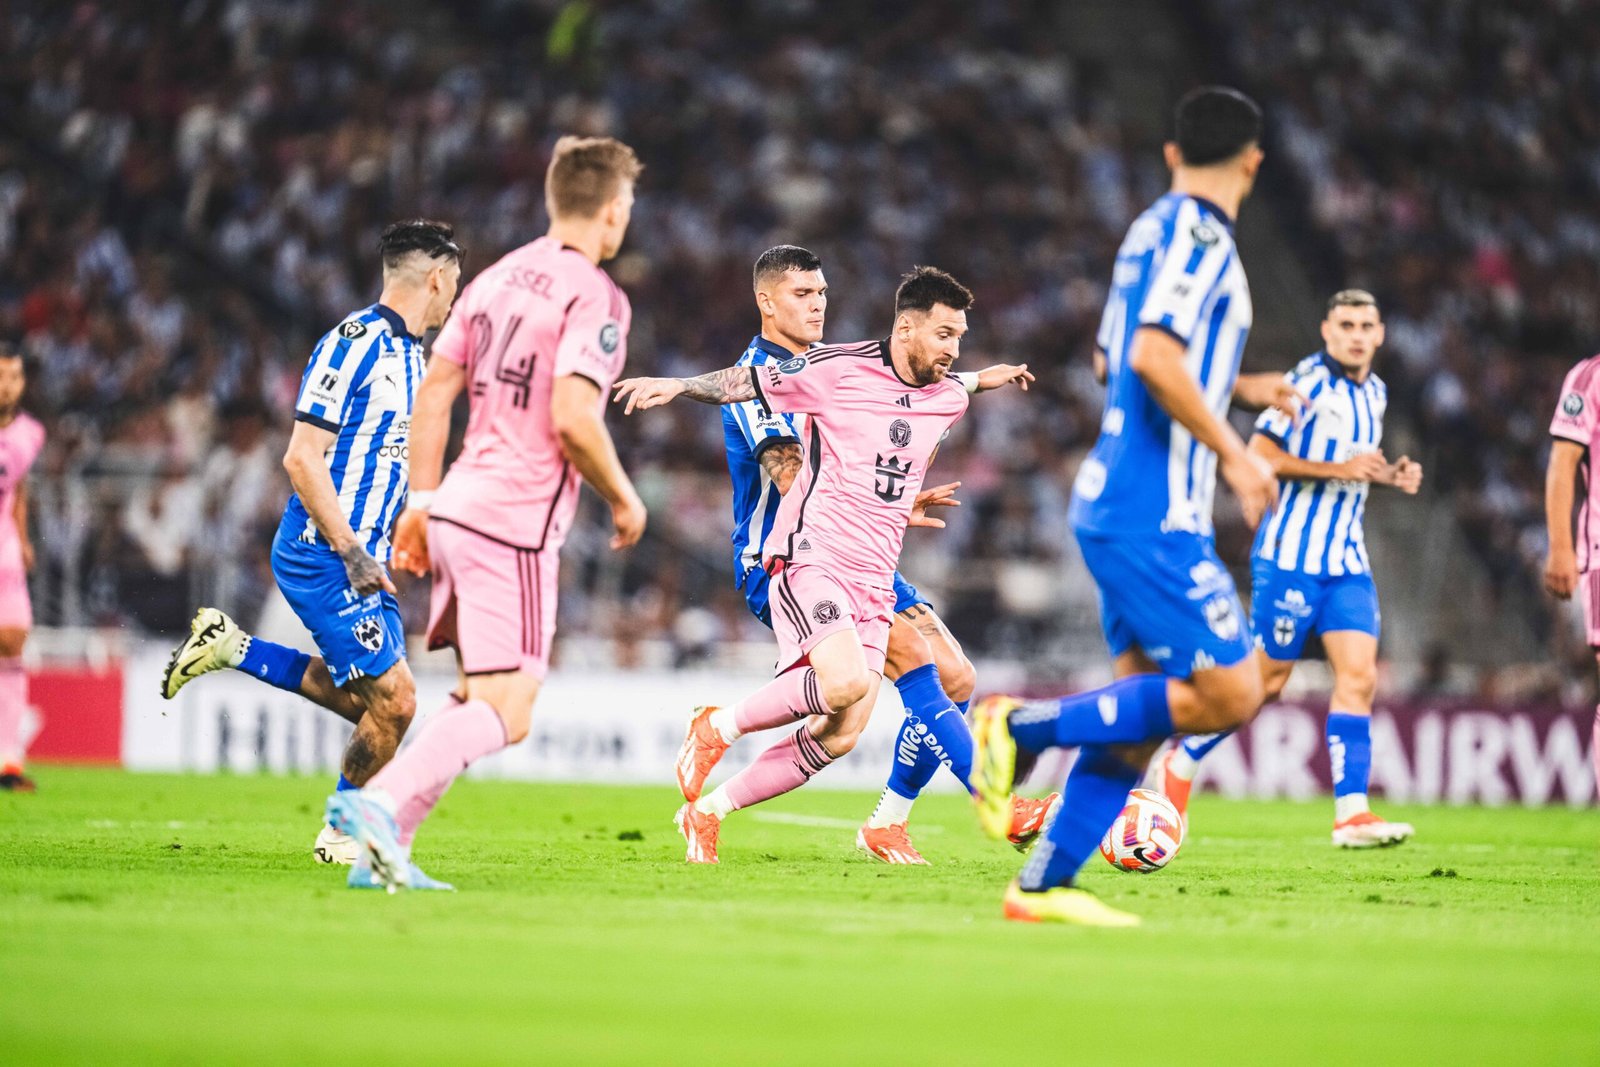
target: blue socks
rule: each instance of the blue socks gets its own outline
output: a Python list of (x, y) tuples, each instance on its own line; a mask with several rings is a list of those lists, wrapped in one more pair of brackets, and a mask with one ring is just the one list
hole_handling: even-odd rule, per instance
[(1192, 735), (1185, 737), (1181, 744), (1182, 749), (1196, 764), (1231, 735), (1233, 731), (1225, 731), (1220, 733), (1210, 734)]
[(1332, 711), (1327, 718), (1326, 731), (1335, 794), (1336, 798), (1354, 794), (1365, 795), (1368, 791), (1371, 761), (1370, 721), (1368, 717)]
[(903, 798), (915, 799), (931, 780), (941, 765), (948, 764), (965, 788), (972, 769), (973, 741), (964, 717), (964, 707), (952, 703), (943, 691), (935, 664), (926, 664), (902, 675), (895, 683), (907, 712), (896, 742), (888, 788)]
[(1165, 739), (1173, 733), (1167, 694), (1167, 679), (1162, 675), (1135, 675), (1102, 688), (1054, 700), (1027, 703), (1010, 715), (1010, 730), (1018, 746), (1035, 753), (1054, 747), (1061, 747), (1131, 743)]
[(1043, 840), (1036, 845), (1018, 881), (1023, 891), (1040, 892), (1059, 886), (1071, 885), (1078, 870), (1097, 849), (1102, 838), (1126, 803), (1129, 791), (1138, 784), (1143, 769), (1129, 766), (1100, 745), (1084, 745), (1068, 775), (1062, 791), (1062, 803)]
[(253, 676), (275, 687), (298, 694), (306, 670), (311, 660), (311, 655), (252, 636), (248, 640), (243, 658), (235, 669)]

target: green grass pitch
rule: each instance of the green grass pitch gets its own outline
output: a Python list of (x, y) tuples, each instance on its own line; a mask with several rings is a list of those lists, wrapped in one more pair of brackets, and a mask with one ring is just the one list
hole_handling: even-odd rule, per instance
[(1196, 800), (1191, 838), (1168, 871), (1126, 876), (1093, 859), (1085, 884), (1147, 920), (1138, 931), (1101, 931), (1004, 923), (998, 897), (1019, 857), (982, 839), (960, 798), (932, 796), (917, 806), (913, 835), (935, 866), (890, 869), (855, 853), (852, 832), (872, 797), (806, 790), (728, 820), (720, 868), (684, 866), (671, 789), (463, 782), (422, 832), (417, 858), (461, 893), (394, 896), (344, 890), (341, 870), (314, 866), (308, 856), (327, 782), (306, 779), (154, 776), (41, 767), (37, 796), (0, 795), (0, 1060), (9, 1063), (577, 1063), (1014, 1064), (1172, 1060), (1181, 1063), (1600, 1063), (1600, 811), (1392, 808), (1418, 825), (1418, 840), (1392, 851), (1340, 854), (1326, 843), (1330, 805)]

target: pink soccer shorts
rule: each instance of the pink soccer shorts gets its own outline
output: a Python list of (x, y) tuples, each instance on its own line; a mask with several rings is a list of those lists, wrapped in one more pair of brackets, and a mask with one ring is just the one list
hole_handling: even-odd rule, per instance
[(556, 623), (559, 558), (556, 550), (539, 551), (519, 548), (439, 518), (428, 523), (428, 548), (432, 563), (433, 581), (427, 639), (429, 649), (455, 647), (467, 675), (484, 674), (521, 670), (542, 679), (547, 673)]
[(803, 661), (821, 640), (841, 630), (855, 630), (861, 642), (869, 670), (883, 674), (894, 599), (892, 584), (880, 589), (838, 578), (814, 563), (782, 563), (775, 560), (770, 586), (770, 614), (779, 647), (779, 675)]

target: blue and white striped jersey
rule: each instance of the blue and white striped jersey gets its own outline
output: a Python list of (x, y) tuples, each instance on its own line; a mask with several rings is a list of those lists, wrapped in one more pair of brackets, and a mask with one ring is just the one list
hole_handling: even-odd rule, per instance
[[(361, 543), (380, 563), (389, 561), (392, 526), (407, 496), (410, 424), (415, 396), (425, 368), (421, 340), (406, 331), (404, 320), (390, 308), (377, 304), (353, 313), (318, 342), (303, 376), (295, 408), (295, 418), (337, 434), (325, 455), (341, 509)], [(282, 525), (302, 542), (326, 545), (296, 493), (288, 503)]]
[[(1282, 479), (1278, 505), (1260, 526), (1253, 551), (1254, 557), (1303, 574), (1337, 576), (1369, 572), (1370, 562), (1364, 542), (1363, 514), (1370, 487), (1368, 482)], [(1387, 389), (1375, 373), (1357, 384), (1337, 362), (1322, 352), (1304, 358), (1285, 378), (1311, 402), (1297, 424), (1274, 409), (1260, 415), (1255, 432), (1271, 438), (1292, 455), (1319, 462), (1338, 463), (1380, 448)]]
[(1145, 326), (1166, 332), (1186, 347), (1186, 365), (1215, 415), (1225, 418), (1253, 314), (1247, 280), (1234, 243), (1231, 219), (1210, 201), (1170, 192), (1145, 211), (1131, 226), (1117, 254), (1112, 284), (1096, 342), (1107, 357), (1107, 400), (1098, 441), (1079, 469), (1069, 518), (1075, 529), (1125, 536), (1180, 531), (1211, 535), (1217, 457), (1161, 408), (1128, 364), (1136, 331)]
[[(751, 401), (723, 406), (721, 410), (728, 464), (733, 490), (733, 533), (736, 583), (741, 589), (751, 570), (760, 565), (761, 546), (772, 527), (782, 496), (758, 460), (763, 450), (778, 443), (801, 443), (796, 415), (766, 411), (760, 401)], [(784, 361), (794, 358), (790, 350), (757, 335), (734, 365), (739, 366), (761, 366), (771, 360)]]

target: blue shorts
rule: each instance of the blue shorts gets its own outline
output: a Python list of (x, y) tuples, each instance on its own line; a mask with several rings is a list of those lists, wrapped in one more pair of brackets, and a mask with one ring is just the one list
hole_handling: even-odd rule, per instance
[(284, 597), (311, 634), (335, 684), (342, 687), (356, 677), (381, 675), (405, 657), (405, 637), (399, 606), (394, 596), (384, 590), (361, 599), (351, 587), (342, 560), (323, 545), (305, 543), (280, 532), (273, 542), (270, 567)]
[(1216, 554), (1211, 538), (1182, 532), (1119, 538), (1081, 531), (1076, 535), (1086, 564), (1099, 589), (1103, 631), (1113, 658), (1136, 646), (1169, 677), (1187, 678), (1197, 670), (1235, 665), (1253, 654), (1251, 635), (1234, 582)]
[(1311, 575), (1281, 568), (1271, 561), (1255, 560), (1252, 567), (1252, 622), (1257, 645), (1273, 660), (1292, 661), (1300, 659), (1306, 640), (1312, 632), (1356, 631), (1380, 636), (1381, 618), (1375, 584), (1370, 573), (1337, 576)]
[[(769, 577), (763, 568), (755, 567), (747, 574), (741, 589), (750, 611), (766, 626), (772, 627), (769, 600)], [(929, 601), (897, 571), (893, 579), (895, 602), (893, 610), (897, 614), (917, 605), (929, 605)]]

